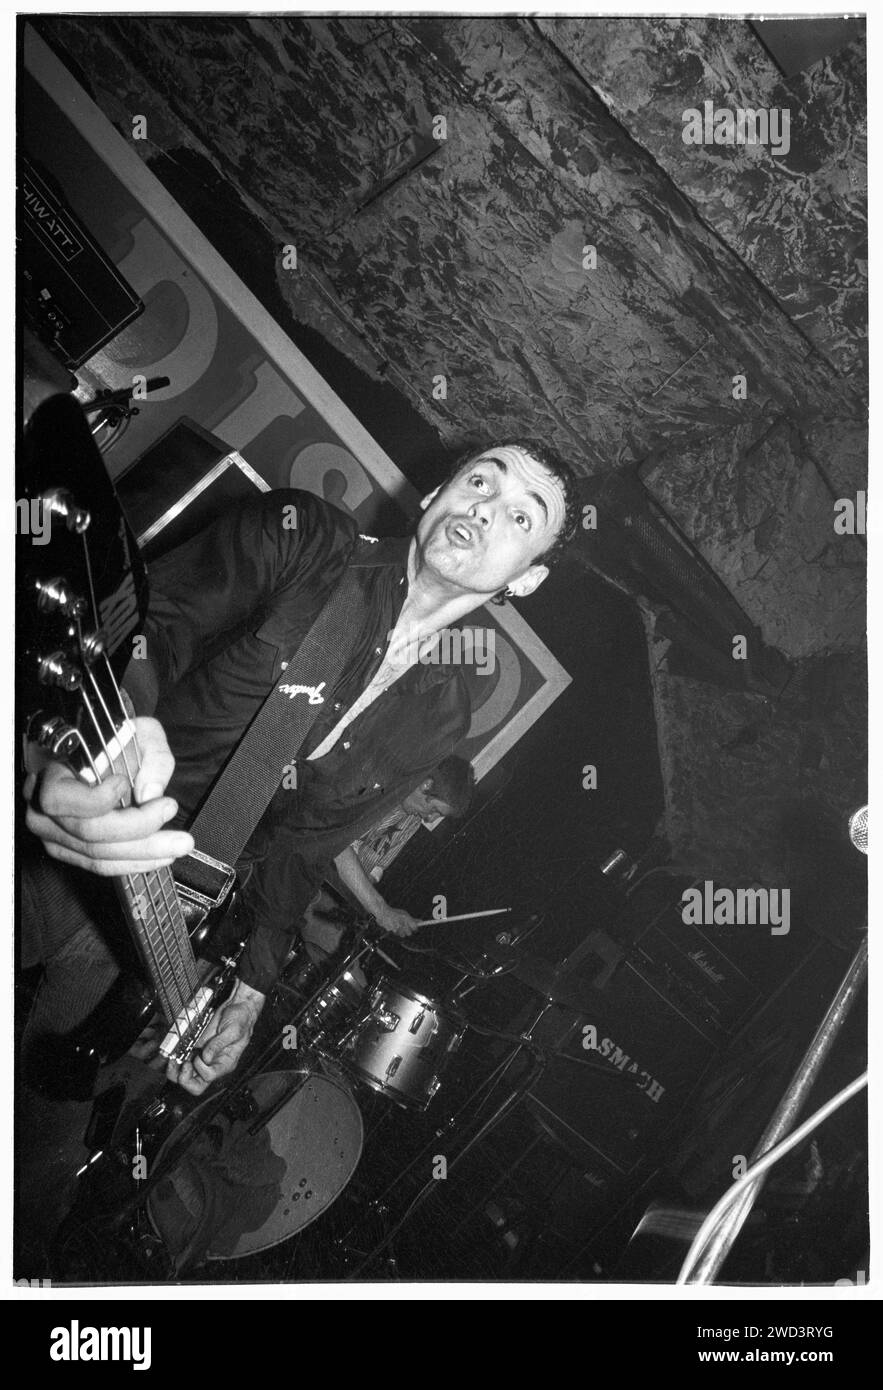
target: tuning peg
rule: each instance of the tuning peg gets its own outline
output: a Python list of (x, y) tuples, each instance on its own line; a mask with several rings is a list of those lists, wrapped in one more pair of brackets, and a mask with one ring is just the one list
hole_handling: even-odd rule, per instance
[(66, 658), (62, 651), (56, 651), (50, 655), (39, 659), (38, 668), (38, 678), (42, 684), (54, 685), (68, 691), (76, 690), (80, 686), (81, 680), (81, 672)]
[(35, 585), (38, 597), (37, 601), (40, 611), (45, 612), (59, 611), (65, 616), (72, 618), (80, 617), (85, 611), (86, 605), (84, 599), (73, 592), (64, 578), (60, 576), (45, 580), (38, 580)]
[(68, 490), (61, 488), (53, 488), (40, 495), (44, 510), (48, 509), (51, 514), (56, 515), (63, 519), (68, 530), (81, 534), (89, 527), (91, 519), (89, 512), (77, 506), (72, 495)]
[(84, 636), (81, 643), (81, 650), (84, 660), (90, 665), (97, 659), (105, 654), (106, 642), (102, 632), (93, 632)]
[(52, 716), (39, 712), (27, 724), (27, 738), (42, 747), (47, 748), (56, 756), (67, 757), (73, 753), (80, 743), (80, 735), (76, 729), (59, 716)]

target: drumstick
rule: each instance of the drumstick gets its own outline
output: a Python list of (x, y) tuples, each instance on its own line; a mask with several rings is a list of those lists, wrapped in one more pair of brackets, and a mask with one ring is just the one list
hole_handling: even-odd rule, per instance
[(425, 919), (417, 923), (417, 926), (435, 925), (435, 924), (499, 914), (509, 912), (513, 909), (509, 907), (491, 909), (464, 913), (438, 918)]
[(391, 959), (379, 946), (375, 946), (374, 949), (379, 956), (389, 965), (396, 970), (400, 970), (401, 966)]

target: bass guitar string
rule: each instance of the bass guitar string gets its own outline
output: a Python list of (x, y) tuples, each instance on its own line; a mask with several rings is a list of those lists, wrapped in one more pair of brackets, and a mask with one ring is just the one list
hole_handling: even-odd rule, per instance
[[(179, 1015), (189, 1003), (191, 992), (189, 981), (186, 992), (181, 987), (178, 969), (169, 949), (168, 941), (147, 875), (142, 875), (150, 905), (159, 927), (160, 939), (174, 988), (170, 1001), (174, 1011), (171, 1021), (181, 1039), (181, 1034), (177, 1021)], [(159, 979), (168, 991), (169, 987), (149, 928), (141, 915), (143, 894), (136, 892), (131, 876), (120, 876), (131, 897), (131, 906), (136, 919), (144, 929), (137, 934), (142, 943), (146, 940), (149, 955)], [(81, 691), (85, 705), (97, 733), (111, 770), (114, 765), (104, 733), (86, 692), (81, 686)], [(90, 666), (84, 663), (95, 688), (110, 729), (116, 728)], [(120, 743), (120, 751), (125, 773), (134, 797), (134, 782), (125, 743)], [(123, 724), (128, 723), (128, 714), (119, 692)], [(84, 650), (81, 622), (77, 621), (80, 650)], [(177, 992), (179, 1003), (175, 1004), (174, 992)], [(140, 763), (140, 749), (135, 753)], [(185, 966), (185, 981), (188, 976)]]
[[(170, 973), (174, 988), (172, 995), (172, 1003), (174, 1007), (174, 992), (177, 992), (180, 1002), (175, 1009), (169, 1024), (177, 1028), (177, 1018), (185, 1004), (185, 994), (181, 987), (174, 962), (169, 952), (168, 945), (161, 933), (161, 943), (165, 950), (167, 969)], [(105, 736), (86, 691), (81, 688), (83, 703), (94, 726), (109, 766), (113, 770), (113, 760)], [(148, 952), (156, 971), (157, 978), (164, 983), (168, 976), (164, 975), (162, 962), (148, 930), (138, 936), (142, 941), (146, 940)], [(142, 900), (134, 898), (136, 892), (131, 875), (120, 875), (134, 902)], [(147, 881), (146, 875), (142, 874), (151, 906), (156, 914), (156, 903)], [(127, 779), (133, 788), (133, 784), (128, 759), (124, 757)]]
[[(189, 980), (187, 994), (181, 989), (177, 971), (170, 955), (168, 944), (160, 925), (160, 936), (176, 991), (180, 1000), (180, 1006), (174, 1010), (170, 1022), (181, 1040), (182, 1035), (178, 1019), (185, 1006), (189, 1009), (192, 987), (195, 983), (195, 964)], [(92, 571), (90, 549), (85, 529), (82, 534), (84, 565), (88, 583), (92, 614), (96, 630), (100, 630), (101, 623)], [(155, 945), (150, 935), (149, 928), (145, 927), (141, 940), (146, 936), (149, 956), (152, 960), (159, 980), (164, 978)], [(101, 729), (84, 691), (88, 711), (99, 737), (111, 767), (113, 763)], [(123, 876), (123, 883), (131, 898), (133, 906), (143, 900), (140, 896), (136, 897), (136, 891), (131, 876)], [(129, 716), (105, 652), (105, 659), (124, 718)], [(123, 748), (123, 758), (127, 777), (134, 797), (134, 783), (126, 754)], [(154, 912), (158, 918), (154, 897), (146, 876), (142, 875), (149, 899)], [(78, 617), (77, 623), (80, 652), (84, 651), (81, 622)], [(114, 725), (99, 690), (99, 696), (110, 727)], [(140, 750), (135, 737), (135, 747), (139, 768), (141, 764)], [(97, 688), (93, 673), (89, 670), (93, 685)], [(185, 966), (185, 979), (189, 976)]]
[[(198, 981), (196, 966), (183, 917), (174, 887), (170, 871), (166, 869), (151, 870), (162, 894), (169, 925), (174, 932), (176, 948), (192, 994), (196, 992)], [(113, 674), (111, 665), (105, 652), (104, 660), (117, 696), (122, 723), (130, 722), (131, 718)], [(115, 728), (116, 724), (111, 715), (91, 668), (89, 675), (110, 727)], [(131, 745), (134, 749), (139, 770), (143, 765), (136, 731), (132, 722), (132, 734)], [(134, 783), (128, 763), (125, 746), (121, 750), (126, 768), (126, 774), (134, 792)], [(171, 886), (171, 897), (167, 890)]]
[[(199, 981), (195, 957), (192, 951), (186, 926), (174, 886), (173, 877), (170, 870), (158, 870), (158, 874), (162, 892), (171, 917), (173, 918), (180, 945), (181, 956), (184, 961), (193, 994), (198, 989)], [(117, 681), (106, 650), (103, 654), (107, 674), (115, 693), (118, 704), (124, 718), (134, 719), (134, 711), (128, 708), (122, 691)], [(133, 726), (133, 743), (139, 771), (143, 766), (138, 738)], [(166, 883), (169, 883), (170, 897), (166, 891)]]

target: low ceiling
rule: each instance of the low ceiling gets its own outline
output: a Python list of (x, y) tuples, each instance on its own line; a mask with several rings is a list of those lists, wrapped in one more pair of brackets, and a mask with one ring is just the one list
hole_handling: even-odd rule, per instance
[[(643, 458), (661, 443), (790, 413), (796, 420), (855, 414), (865, 393), (865, 147), (863, 42), (856, 41), (786, 79), (749, 24), (736, 20), (458, 18), (110, 17), (51, 16), (39, 22), (44, 35), (73, 63), (107, 114), (128, 137), (133, 113), (147, 113), (149, 139), (136, 144), (145, 159), (185, 151), (202, 154), (256, 219), (256, 258), (273, 254), (279, 290), (296, 318), (317, 327), (369, 371), (394, 382), (447, 440), (524, 427), (555, 442), (587, 473)], [(684, 145), (682, 112), (708, 99), (719, 105), (790, 108), (790, 151), (777, 157), (768, 148)], [(732, 375), (748, 375), (748, 400), (732, 400)], [(299, 271), (282, 269), (282, 246), (298, 246)], [(433, 378), (447, 378), (447, 399), (433, 398)], [(582, 266), (587, 243), (597, 247), (597, 268)], [(432, 138), (436, 116), (445, 116), (446, 139)]]

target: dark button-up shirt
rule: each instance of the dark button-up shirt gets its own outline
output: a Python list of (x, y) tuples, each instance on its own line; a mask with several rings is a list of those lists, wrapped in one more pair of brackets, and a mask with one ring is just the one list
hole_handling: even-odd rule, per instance
[(179, 800), (183, 821), (189, 821), (268, 693), (284, 673), (348, 562), (356, 568), (366, 599), (368, 619), (338, 681), (329, 691), (297, 759), (295, 772), (277, 792), (247, 849), (251, 870), (243, 897), (251, 934), (239, 971), (245, 982), (265, 992), (277, 977), (304, 909), (332, 857), (412, 790), (465, 737), (470, 717), (468, 689), (460, 667), (416, 663), (347, 727), (329, 752), (316, 762), (307, 760), (370, 681), (380, 665), (406, 595), (409, 538), (372, 542), (358, 536), (354, 521), (310, 493), (280, 489), (253, 498), (150, 567), (151, 604), (146, 628), (147, 654), (160, 682), (157, 710), (177, 763), (168, 791)]

